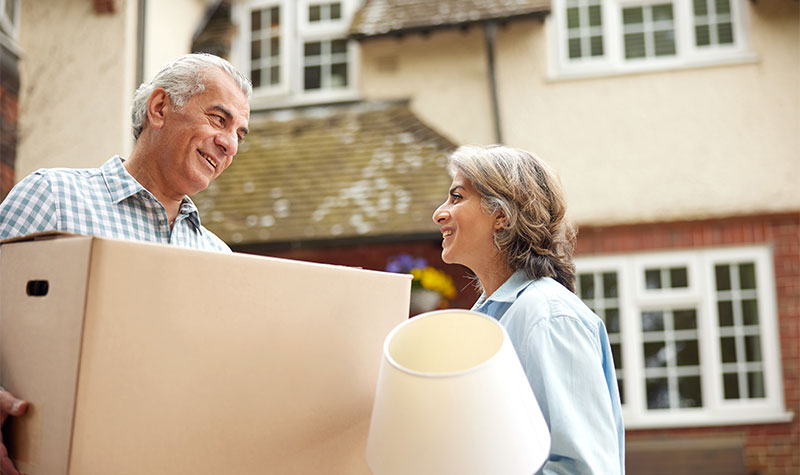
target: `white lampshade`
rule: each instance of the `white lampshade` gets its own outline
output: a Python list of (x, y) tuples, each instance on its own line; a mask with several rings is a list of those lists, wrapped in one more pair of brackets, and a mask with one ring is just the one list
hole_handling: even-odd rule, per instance
[(366, 451), (367, 463), (375, 475), (422, 475), (475, 474), (532, 475), (543, 464), (549, 452), (550, 434), (507, 332), (495, 319), (479, 313), (465, 310), (442, 310), (423, 314), (406, 321), (392, 330), (385, 341)]

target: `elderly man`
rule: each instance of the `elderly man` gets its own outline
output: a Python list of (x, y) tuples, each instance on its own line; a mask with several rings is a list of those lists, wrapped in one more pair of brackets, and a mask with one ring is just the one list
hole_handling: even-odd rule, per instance
[[(240, 143), (248, 132), (249, 100), (252, 90), (249, 80), (225, 60), (208, 54), (190, 54), (179, 57), (159, 72), (151, 82), (142, 84), (134, 95), (132, 115), (135, 146), (128, 160), (115, 156), (97, 169), (41, 169), (26, 177), (15, 186), (0, 206), (0, 240), (41, 231), (56, 230), (88, 235), (147, 241), (213, 251), (230, 252), (230, 247), (201, 225), (197, 209), (188, 196), (203, 190), (230, 165)], [(27, 402), (18, 399), (4, 390), (0, 390), (0, 425), (9, 415), (21, 416), (27, 408)], [(0, 444), (0, 474), (17, 474), (4, 445)]]

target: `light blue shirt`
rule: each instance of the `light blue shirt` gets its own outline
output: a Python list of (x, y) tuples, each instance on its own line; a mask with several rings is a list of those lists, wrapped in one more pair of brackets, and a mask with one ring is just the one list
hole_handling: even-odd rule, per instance
[(551, 433), (551, 447), (548, 459), (538, 474), (597, 474), (601, 475), (624, 474), (624, 428), (612, 354), (604, 323), (576, 295), (551, 278), (528, 279), (523, 270), (518, 270), (488, 298), (483, 294), (471, 309), (494, 317), (507, 329)]
[(115, 155), (99, 168), (83, 169), (54, 168), (38, 170), (19, 182), (0, 205), (0, 240), (42, 231), (55, 230), (87, 235), (152, 242), (213, 251), (230, 252), (230, 248), (220, 239), (201, 225), (197, 208), (188, 197), (184, 197), (174, 224), (170, 229), (165, 208), (155, 197), (127, 172), (120, 157)]

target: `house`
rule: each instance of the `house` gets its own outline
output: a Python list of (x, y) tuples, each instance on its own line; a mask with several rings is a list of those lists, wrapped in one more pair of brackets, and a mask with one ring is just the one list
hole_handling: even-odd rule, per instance
[(576, 254), (578, 295), (605, 320), (612, 342), (627, 431), (627, 473), (796, 473), (800, 468), (800, 199), (797, 189), (800, 170), (800, 6), (796, 0), (364, 0), (112, 1), (66, 0), (62, 2), (22, 2), (19, 26), (20, 113), (16, 166), (17, 179), (41, 165), (96, 166), (112, 154), (131, 150), (126, 110), (135, 85), (171, 57), (195, 48), (225, 54), (254, 80), (252, 131), (230, 169), (209, 190), (195, 196), (205, 223), (239, 251), (379, 269), (398, 253), (415, 254), (452, 275), (461, 293), (450, 305), (467, 308), (476, 296), (462, 267), (439, 265), (440, 237), (430, 215), (444, 198), (450, 180), (443, 168), (445, 154), (459, 144), (501, 142), (537, 153), (558, 171), (567, 192), (571, 219), (580, 227)]
[(14, 0), (0, 0), (0, 199), (6, 195), (14, 185), (14, 169), (16, 158), (19, 82), (19, 50), (16, 44), (19, 28), (19, 2)]

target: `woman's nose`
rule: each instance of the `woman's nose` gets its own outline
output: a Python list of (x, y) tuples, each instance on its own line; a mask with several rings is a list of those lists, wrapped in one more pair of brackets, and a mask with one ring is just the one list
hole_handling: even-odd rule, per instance
[(432, 216), (433, 221), (438, 224), (442, 223), (446, 220), (448, 216), (448, 212), (444, 208), (444, 204), (437, 208), (434, 212)]

